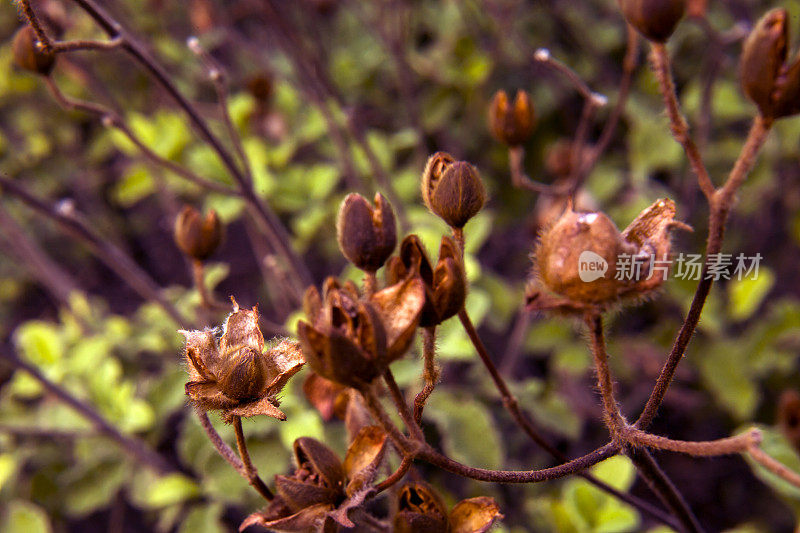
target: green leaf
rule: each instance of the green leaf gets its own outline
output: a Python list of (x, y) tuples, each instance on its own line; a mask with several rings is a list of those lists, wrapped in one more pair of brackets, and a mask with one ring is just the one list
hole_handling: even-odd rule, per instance
[(740, 280), (736, 279), (731, 281), (728, 287), (729, 296), (731, 305), (730, 312), (731, 317), (736, 320), (743, 320), (749, 318), (759, 307), (775, 283), (775, 277), (771, 270), (765, 267), (761, 267), (757, 276), (753, 278), (745, 277)]
[(438, 390), (430, 397), (426, 411), (426, 416), (433, 420), (440, 426), (445, 451), (451, 458), (472, 466), (491, 468), (500, 468), (504, 455), (503, 446), (494, 421), (487, 407), (470, 396), (454, 393), (448, 390)]
[(52, 366), (63, 357), (64, 350), (63, 339), (56, 325), (41, 321), (29, 321), (18, 328), (15, 336), (17, 346), (22, 356), (30, 362), (38, 366)]
[(152, 508), (161, 508), (176, 504), (198, 496), (200, 492), (199, 488), (195, 482), (181, 474), (170, 474), (154, 481), (146, 490), (143, 495), (141, 502), (144, 506)]
[[(800, 475), (800, 457), (792, 446), (778, 430), (769, 427), (759, 426), (762, 436), (762, 441), (760, 446), (763, 451), (796, 474)], [(751, 459), (749, 455), (744, 455), (753, 470), (756, 476), (782, 496), (796, 502), (800, 502), (800, 488), (796, 487), (765, 468)], [(750, 430), (750, 425), (746, 428), (740, 428), (738, 432)]]
[(4, 486), (14, 475), (17, 468), (17, 460), (15, 456), (9, 453), (0, 454), (0, 491)]
[(52, 529), (49, 518), (43, 509), (36, 505), (30, 502), (21, 500), (13, 500), (8, 504), (5, 515), (0, 530), (6, 533), (51, 533)]
[(116, 203), (124, 207), (129, 207), (150, 195), (155, 191), (155, 183), (148, 169), (143, 165), (132, 165), (119, 182), (117, 182), (112, 191), (112, 195)]
[(618, 455), (605, 460), (593, 467), (592, 472), (597, 478), (618, 490), (624, 492), (630, 489), (634, 482), (636, 473), (634, 466), (629, 458), (621, 455)]
[(222, 506), (218, 504), (200, 505), (193, 507), (181, 524), (178, 533), (224, 533), (226, 530), (220, 520), (222, 512)]

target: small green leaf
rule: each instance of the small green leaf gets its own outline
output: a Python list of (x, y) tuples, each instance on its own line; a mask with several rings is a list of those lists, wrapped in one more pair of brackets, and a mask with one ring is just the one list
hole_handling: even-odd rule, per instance
[(62, 358), (64, 350), (62, 337), (57, 327), (53, 324), (41, 321), (29, 321), (19, 327), (16, 333), (16, 344), (23, 357), (35, 365), (52, 366)]
[(36, 505), (30, 502), (22, 500), (13, 500), (8, 504), (5, 515), (0, 530), (6, 533), (51, 533), (52, 529), (49, 518), (43, 509)]
[(759, 307), (775, 283), (775, 277), (771, 270), (765, 267), (760, 267), (757, 277), (752, 278), (744, 276), (741, 280), (737, 279), (731, 281), (728, 288), (731, 306), (730, 311), (731, 317), (736, 320), (743, 320), (749, 318)]
[(129, 207), (150, 195), (155, 191), (155, 184), (149, 171), (144, 165), (132, 165), (119, 182), (114, 186), (112, 194), (116, 202), (123, 207)]
[(148, 507), (155, 508), (160, 508), (169, 506), (189, 499), (195, 497), (200, 494), (199, 488), (192, 480), (181, 474), (170, 474), (156, 480), (148, 489), (144, 495), (143, 503)]

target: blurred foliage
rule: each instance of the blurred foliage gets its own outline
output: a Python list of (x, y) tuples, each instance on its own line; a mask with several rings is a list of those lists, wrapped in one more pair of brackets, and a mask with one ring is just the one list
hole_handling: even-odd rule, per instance
[[(274, 36), (274, 24), (243, 2), (114, 1), (107, 6), (165, 62), (179, 89), (193, 99), (226, 143), (213, 90), (197, 58), (183, 44), (194, 33), (227, 71), (232, 93), (226, 104), (248, 159), (256, 192), (278, 213), (318, 284), (327, 274), (358, 280), (361, 273), (344, 263), (335, 241), (335, 215), (342, 197), (355, 188), (366, 195), (381, 187), (377, 169), (389, 176), (410, 227), (433, 253), (447, 227), (420, 205), (418, 180), (426, 155), (441, 148), (478, 165), (491, 196), (487, 209), (466, 226), (467, 274), (472, 284), (466, 306), (524, 407), (567, 455), (576, 456), (607, 439), (594, 389), (591, 360), (577, 325), (560, 318), (535, 317), (517, 342), (529, 255), (538, 230), (534, 195), (511, 187), (504, 148), (488, 137), (484, 108), (496, 88), (531, 90), (539, 125), (527, 147), (526, 169), (536, 180), (551, 181), (544, 161), (551, 143), (574, 134), (583, 101), (560, 75), (530, 60), (540, 46), (581, 74), (592, 89), (616, 101), (626, 37), (614, 0), (524, 2), (519, 0), (410, 1), (390, 9), (384, 2), (298, 1), (285, 22), (330, 93), (321, 95)], [(180, 473), (160, 475), (140, 464), (29, 375), (3, 366), (0, 376), (0, 530), (16, 533), (87, 530), (209, 532), (230, 531), (262, 502), (215, 451), (185, 403), (180, 328), (157, 303), (145, 301), (63, 229), (0, 193), (0, 206), (71, 280), (75, 289), (66, 302), (54, 295), (4, 226), (0, 228), (0, 350), (15, 353), (125, 434), (135, 436), (178, 466)], [(93, 229), (125, 250), (162, 288), (167, 300), (195, 324), (218, 324), (223, 316), (204, 313), (187, 264), (171, 242), (171, 225), (183, 202), (215, 209), (228, 226), (228, 240), (207, 267), (207, 284), (223, 299), (231, 295), (292, 332), (299, 315), (274, 277), (264, 277), (264, 253), (240, 198), (210, 193), (147, 161), (125, 137), (83, 113), (59, 109), (40, 80), (12, 68), (9, 41), (19, 22), (12, 2), (3, 2), (0, 13), (0, 170), (53, 203), (68, 199)], [(785, 389), (800, 389), (800, 284), (797, 277), (800, 242), (800, 119), (778, 122), (759, 163), (743, 189), (726, 237), (725, 252), (763, 255), (758, 280), (722, 281), (715, 289), (655, 427), (657, 433), (688, 440), (722, 437), (753, 420), (763, 426), (766, 450), (795, 470), (800, 470), (798, 453), (772, 427), (776, 398)], [(707, 211), (679, 145), (672, 140), (652, 73), (640, 65), (617, 135), (586, 183), (592, 198), (622, 227), (655, 198), (672, 196), (695, 233), (678, 238), (677, 250), (699, 254), (704, 243)], [(742, 95), (735, 75), (739, 42), (709, 44), (708, 27), (722, 33), (750, 23), (774, 3), (755, 0), (711, 2), (706, 22), (685, 20), (670, 43), (681, 100), (717, 184), (735, 159), (755, 108)], [(456, 320), (441, 326), (437, 345), (444, 378), (425, 411), (425, 430), (451, 457), (475, 466), (531, 469), (553, 463), (512, 424)], [(144, 146), (218, 184), (233, 184), (223, 164), (169, 99), (128, 57), (116, 52), (81, 52), (60, 58), (53, 77), (65, 93), (105, 103), (119, 111)], [(498, 531), (618, 532), (667, 530), (579, 478), (510, 490), (424, 471), (450, 501), (485, 493), (497, 498), (506, 517)], [(711, 531), (791, 531), (800, 513), (799, 492), (755, 466), (751, 472), (738, 460), (664, 460)], [(695, 283), (673, 279), (658, 298), (614, 315), (610, 324), (612, 364), (626, 412), (633, 417), (642, 406), (692, 296)], [(346, 433), (340, 422), (324, 422), (301, 393), (305, 370), (291, 381), (280, 398), (287, 422), (257, 419), (245, 422), (251, 454), (265, 481), (288, 469), (292, 441), (301, 435), (324, 439), (343, 453)], [(70, 2), (43, 0), (37, 4), (66, 38), (100, 37), (100, 31)], [(618, 489), (652, 499), (625, 457), (616, 457), (594, 467), (594, 474)], [(394, 368), (401, 385), (416, 390), (420, 383), (419, 348)], [(247, 92), (248, 79), (268, 71), (275, 85), (268, 103)], [(595, 139), (610, 111), (601, 109), (590, 131)], [(233, 442), (233, 430), (212, 417), (224, 440)], [(215, 14), (210, 25), (200, 24), (202, 8)], [(800, 1), (780, 3), (797, 16)]]

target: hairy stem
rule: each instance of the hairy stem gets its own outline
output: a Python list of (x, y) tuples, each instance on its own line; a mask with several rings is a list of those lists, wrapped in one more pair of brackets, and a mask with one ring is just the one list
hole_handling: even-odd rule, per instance
[(241, 417), (235, 415), (232, 422), (234, 427), (237, 442), (237, 446), (246, 475), (250, 484), (266, 501), (273, 501), (274, 495), (259, 476), (256, 468), (252, 463), (247, 448), (241, 421)]
[(423, 377), (425, 384), (422, 390), (416, 396), (414, 400), (414, 419), (417, 424), (420, 424), (424, 408), (427, 400), (434, 390), (439, 377), (439, 373), (435, 361), (435, 352), (436, 326), (431, 326), (422, 329), (423, 341)]
[(383, 375), (384, 380), (388, 388), (393, 401), (398, 410), (409, 433), (413, 439), (423, 442), (425, 438), (410, 409), (397, 383), (391, 370), (387, 368)]

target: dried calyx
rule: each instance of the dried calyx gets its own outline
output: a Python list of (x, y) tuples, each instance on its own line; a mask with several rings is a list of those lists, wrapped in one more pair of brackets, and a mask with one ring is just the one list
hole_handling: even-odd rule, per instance
[(791, 63), (787, 63), (788, 55), (788, 15), (786, 10), (778, 8), (767, 12), (758, 22), (745, 41), (740, 61), (740, 74), (743, 89), (748, 98), (757, 105), (762, 116), (769, 119), (776, 119), (800, 113), (800, 56), (795, 56)]
[(408, 236), (402, 241), (399, 255), (391, 258), (387, 266), (387, 278), (390, 284), (394, 284), (410, 278), (420, 279), (425, 285), (425, 303), (419, 319), (419, 327), (436, 326), (459, 312), (464, 304), (468, 288), (463, 263), (458, 246), (450, 236), (444, 236), (441, 241), (438, 261), (434, 267), (431, 263), (419, 238), (413, 234)]
[(249, 417), (261, 414), (284, 420), (285, 416), (278, 408), (277, 395), (293, 375), (300, 370), (304, 362), (297, 342), (284, 340), (265, 350), (265, 343), (258, 325), (258, 312), (256, 308), (240, 310), (234, 300), (233, 310), (221, 328), (180, 332), (186, 337), (185, 357), (190, 379), (184, 388), (192, 403), (202, 410), (222, 410), (224, 418), (229, 421), (235, 416)]
[[(549, 228), (542, 233), (539, 244), (534, 254), (535, 278), (528, 288), (527, 298), (531, 309), (554, 310), (565, 312), (584, 312), (588, 310), (601, 310), (624, 299), (638, 299), (649, 295), (663, 283), (666, 274), (664, 270), (671, 251), (671, 230), (676, 227), (689, 228), (684, 224), (674, 220), (676, 206), (670, 199), (660, 199), (643, 211), (624, 231), (620, 232), (612, 221), (602, 212), (577, 212), (569, 209)], [(663, 262), (664, 268), (654, 268), (655, 261)]]
[(31, 26), (24, 26), (17, 31), (14, 37), (12, 45), (12, 51), (15, 64), (20, 68), (31, 72), (45, 76), (49, 75), (55, 65), (56, 55), (51, 51), (46, 51), (43, 45), (38, 39), (35, 32)]
[(496, 502), (492, 498), (486, 497), (470, 498), (457, 503), (449, 513), (441, 498), (432, 487), (424, 483), (418, 482), (407, 484), (401, 487), (397, 494), (397, 509), (393, 522), (395, 533), (438, 533), (442, 532), (481, 533), (488, 531), (497, 520), (503, 517)]
[(224, 228), (219, 218), (214, 210), (208, 211), (204, 218), (193, 206), (185, 205), (176, 219), (174, 230), (174, 240), (178, 247), (188, 256), (199, 261), (205, 260), (214, 253), (223, 238)]
[(495, 93), (489, 107), (489, 128), (496, 139), (510, 146), (517, 146), (526, 142), (530, 137), (533, 131), (535, 123), (535, 112), (528, 93), (522, 90), (517, 91), (512, 105), (505, 91), (500, 90)]
[(240, 525), (240, 531), (257, 524), (274, 531), (337, 531), (338, 527), (353, 528), (358, 521), (357, 515), (366, 500), (374, 491), (371, 485), (377, 473), (384, 456), (386, 445), (386, 434), (377, 426), (368, 426), (361, 429), (350, 444), (343, 463), (331, 448), (313, 438), (305, 437), (296, 440), (293, 447), (296, 466), (295, 472), (290, 476), (276, 475), (275, 480), (277, 495), (265, 511), (252, 514)]
[(422, 176), (422, 199), (429, 210), (441, 218), (450, 226), (454, 228), (461, 228), (482, 209), (486, 199), (486, 191), (477, 169), (469, 163), (464, 161), (456, 161), (451, 155), (444, 152), (437, 152), (429, 158)]
[(388, 368), (389, 364), (403, 356), (409, 348), (418, 324), (420, 314), (425, 303), (425, 288), (423, 282), (417, 278), (409, 278), (385, 288), (367, 297), (362, 297), (352, 282), (341, 284), (333, 278), (327, 278), (321, 295), (313, 285), (307, 289), (304, 299), (304, 309), (308, 321), (299, 321), (298, 333), (305, 358), (314, 371), (323, 377), (339, 384), (360, 389), (365, 387)]
[(395, 217), (391, 205), (381, 194), (377, 193), (374, 199), (375, 206), (370, 205), (368, 201), (359, 194), (349, 194), (341, 204), (337, 220), (337, 239), (343, 255), (357, 267), (368, 272), (375, 272), (381, 267), (393, 252), (397, 242)]
[(646, 38), (654, 42), (663, 43), (671, 36), (686, 11), (686, 0), (619, 0), (620, 7), (627, 22)]

